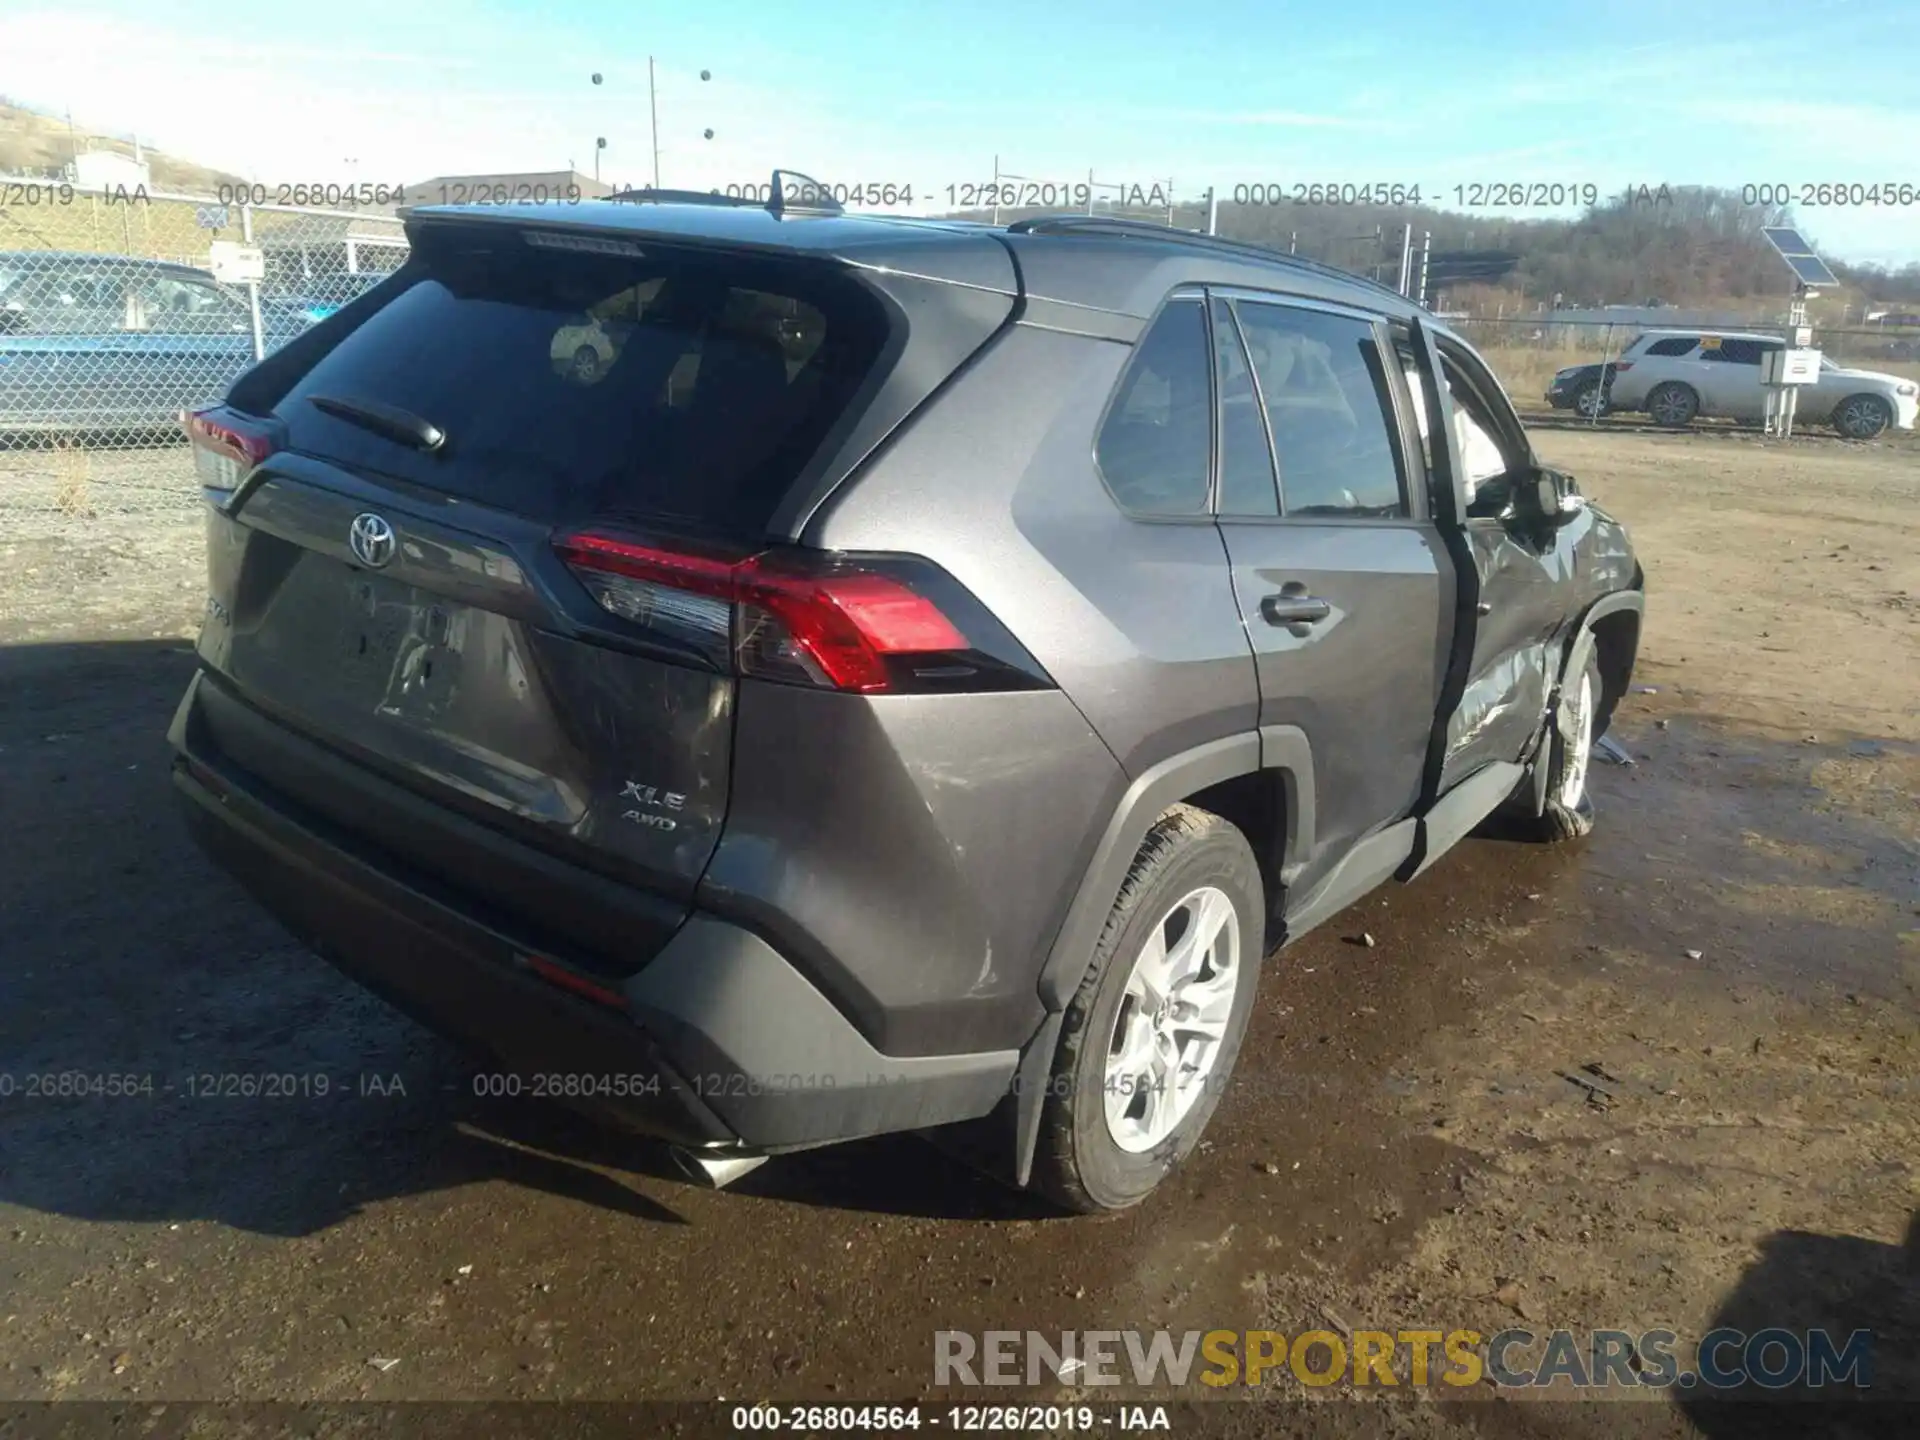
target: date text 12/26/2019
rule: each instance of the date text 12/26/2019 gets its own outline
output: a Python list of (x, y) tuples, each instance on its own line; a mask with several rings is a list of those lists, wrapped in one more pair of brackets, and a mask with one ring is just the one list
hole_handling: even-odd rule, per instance
[(1474, 181), (1443, 185), (1375, 180), (1357, 181), (1241, 181), (1219, 192), (1220, 198), (1232, 204), (1252, 207), (1387, 206), (1422, 206), (1457, 209), (1561, 209), (1593, 207), (1601, 204), (1659, 205), (1673, 202), (1673, 190), (1667, 185), (1638, 184), (1612, 192), (1592, 181)]
[(1052, 1404), (968, 1404), (938, 1408), (916, 1404), (888, 1405), (840, 1404), (757, 1404), (733, 1406), (729, 1426), (735, 1434), (867, 1432), (904, 1433), (925, 1429), (961, 1433), (1038, 1433), (1056, 1435), (1067, 1432), (1172, 1432), (1173, 1426), (1166, 1407), (1150, 1404), (1103, 1406)]

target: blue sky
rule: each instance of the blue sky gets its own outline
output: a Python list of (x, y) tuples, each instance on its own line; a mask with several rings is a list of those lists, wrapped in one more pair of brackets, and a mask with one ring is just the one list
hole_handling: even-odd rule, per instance
[[(1427, 193), (1480, 181), (1597, 183), (1605, 192), (1643, 183), (1890, 182), (1920, 189), (1920, 32), (1910, 0), (1509, 3), (1352, 0), (1339, 4), (1012, 3), (990, 0), (935, 6), (848, 3), (624, 4), (606, 0), (503, 0), (473, 5), (342, 0), (322, 6), (167, 0), (50, 6), (12, 0), (0, 20), (0, 91), (204, 162), (271, 180), (408, 182), (447, 172), (592, 167), (594, 136), (607, 137), (603, 174), (642, 183), (650, 178), (646, 56), (657, 55), (663, 183), (699, 187), (763, 178), (778, 163), (830, 180), (913, 184), (919, 196), (1005, 169), (1036, 178), (1145, 184), (1170, 176), (1181, 195), (1252, 181), (1419, 182)], [(1801, 210), (1801, 227), (1841, 259), (1920, 261), (1920, 206)]]

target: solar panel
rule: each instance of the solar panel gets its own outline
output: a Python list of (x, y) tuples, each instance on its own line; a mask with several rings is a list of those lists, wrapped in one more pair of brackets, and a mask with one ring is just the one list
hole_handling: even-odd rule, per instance
[(1838, 286), (1840, 282), (1827, 265), (1819, 257), (1812, 255), (1790, 255), (1785, 257), (1786, 262), (1803, 284), (1818, 287), (1822, 286), (1831, 287)]
[(1839, 280), (1798, 231), (1789, 227), (1763, 227), (1761, 234), (1788, 265), (1804, 287), (1834, 287), (1840, 284)]
[(1795, 229), (1788, 227), (1767, 227), (1762, 230), (1763, 235), (1782, 255), (1810, 255), (1816, 253), (1814, 249)]

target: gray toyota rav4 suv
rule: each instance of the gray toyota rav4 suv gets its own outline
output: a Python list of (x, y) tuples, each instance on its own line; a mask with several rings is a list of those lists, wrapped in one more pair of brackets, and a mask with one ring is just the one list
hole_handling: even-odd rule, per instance
[(209, 506), (210, 591), (196, 674), (173, 722), (174, 778), (196, 838), (304, 943), (429, 1026), (669, 1143), (690, 1175), (720, 1185), (769, 1155), (882, 1132), (922, 1131), (1073, 1210), (1138, 1203), (1194, 1146), (1229, 1081), (1266, 956), (1386, 880), (1411, 880), (1486, 816), (1554, 840), (1589, 829), (1588, 756), (1631, 677), (1643, 579), (1622, 527), (1542, 464), (1487, 365), (1429, 314), (1383, 288), (1296, 257), (1159, 228), (1067, 216), (1000, 227), (650, 195), (647, 203), (414, 209), (405, 267), (269, 357), (188, 424)]

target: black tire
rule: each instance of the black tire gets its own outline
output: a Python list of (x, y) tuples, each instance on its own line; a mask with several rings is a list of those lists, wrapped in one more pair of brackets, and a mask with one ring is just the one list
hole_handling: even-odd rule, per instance
[[(1250, 1018), (1259, 974), (1263, 935), (1263, 884), (1249, 845), (1239, 829), (1212, 813), (1181, 804), (1166, 812), (1144, 840), (1111, 911), (1084, 978), (1065, 1015), (1044, 1104), (1031, 1184), (1065, 1210), (1087, 1213), (1123, 1210), (1143, 1200), (1197, 1144), (1228, 1080)], [(1168, 1134), (1150, 1149), (1134, 1152), (1122, 1148), (1110, 1130), (1106, 1109), (1108, 1057), (1136, 959), (1156, 924), (1165, 924), (1182, 898), (1205, 886), (1215, 887), (1231, 901), (1238, 933), (1237, 976), (1225, 1029), (1208, 1072), (1187, 1109)]]
[(1609, 398), (1602, 393), (1597, 383), (1591, 383), (1581, 387), (1574, 395), (1572, 408), (1583, 419), (1606, 415), (1610, 407)]
[(1845, 438), (1857, 440), (1870, 440), (1876, 438), (1892, 425), (1894, 418), (1892, 407), (1883, 396), (1871, 394), (1859, 394), (1844, 398), (1833, 408), (1831, 420), (1834, 429)]
[[(1523, 827), (1532, 839), (1545, 843), (1558, 843), (1590, 834), (1595, 825), (1595, 814), (1590, 787), (1594, 733), (1603, 699), (1603, 684), (1597, 655), (1589, 655), (1582, 677), (1571, 678), (1553, 717), (1549, 718), (1545, 762), (1547, 768), (1544, 806), (1539, 816), (1527, 815)], [(1576, 744), (1563, 733), (1563, 713), (1578, 707), (1584, 689), (1588, 711), (1584, 757), (1576, 756)], [(1578, 764), (1581, 781), (1576, 799), (1567, 795), (1569, 770)]]
[(1685, 428), (1691, 424), (1699, 413), (1699, 397), (1692, 387), (1680, 382), (1664, 382), (1654, 387), (1647, 397), (1645, 409), (1655, 423), (1666, 428)]

